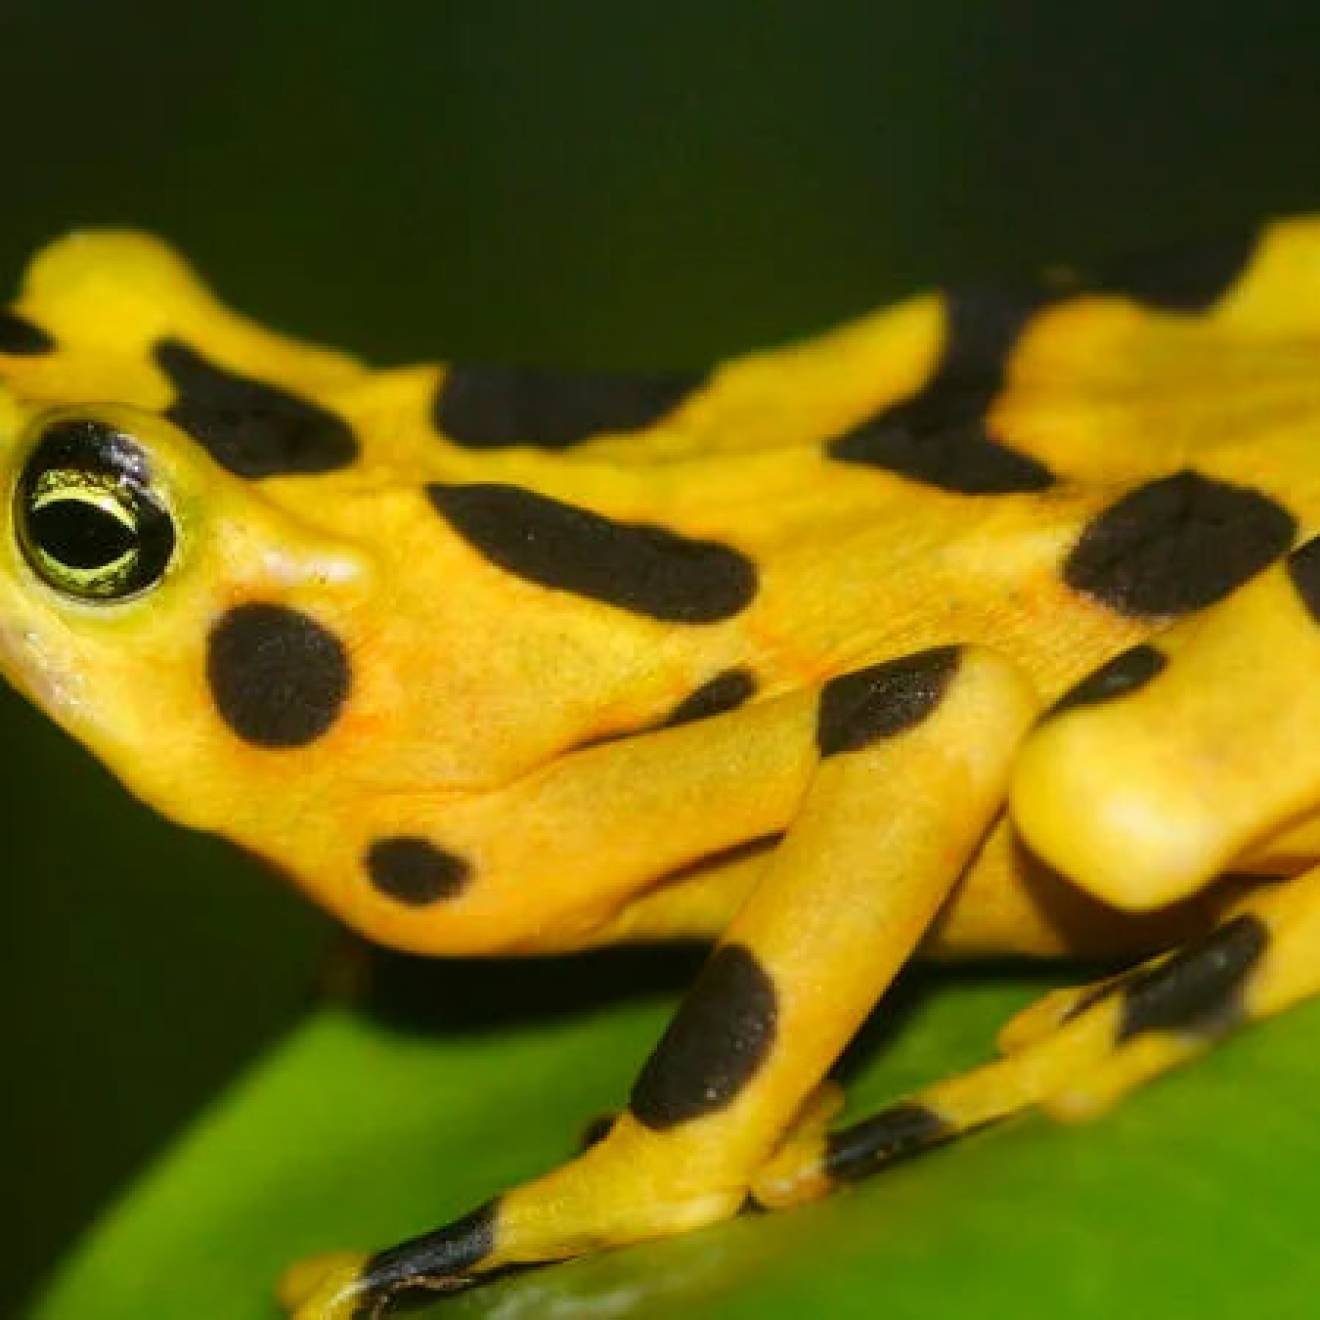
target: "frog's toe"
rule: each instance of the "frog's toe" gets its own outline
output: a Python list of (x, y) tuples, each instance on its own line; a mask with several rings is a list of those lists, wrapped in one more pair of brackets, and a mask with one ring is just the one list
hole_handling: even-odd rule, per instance
[(352, 1320), (362, 1296), (361, 1279), (369, 1258), (364, 1253), (340, 1252), (320, 1255), (297, 1262), (285, 1271), (277, 1286), (278, 1300), (286, 1312), (297, 1320)]

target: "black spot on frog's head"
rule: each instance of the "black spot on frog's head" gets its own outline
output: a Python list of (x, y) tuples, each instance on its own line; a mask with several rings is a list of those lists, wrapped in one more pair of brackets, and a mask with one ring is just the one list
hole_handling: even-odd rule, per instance
[(315, 741), (334, 726), (351, 688), (351, 672), (346, 648), (334, 633), (307, 615), (276, 603), (252, 602), (235, 607), (220, 618), (209, 633), (206, 677), (218, 712), (231, 730), (248, 744), (273, 749), (300, 747)]
[(175, 387), (178, 396), (165, 415), (202, 445), (216, 462), (237, 475), (253, 478), (324, 473), (352, 464), (359, 450), (349, 423), (331, 411), (270, 384), (221, 368), (178, 339), (165, 339), (156, 345), (155, 359)]

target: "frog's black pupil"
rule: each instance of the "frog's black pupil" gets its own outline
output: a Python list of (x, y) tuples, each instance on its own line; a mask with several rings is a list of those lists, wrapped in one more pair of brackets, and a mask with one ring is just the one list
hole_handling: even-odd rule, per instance
[(104, 510), (82, 500), (72, 498), (53, 501), (32, 512), (29, 519), (29, 534), (33, 542), (54, 560), (72, 569), (93, 570), (104, 568), (135, 547), (137, 540), (132, 529)]

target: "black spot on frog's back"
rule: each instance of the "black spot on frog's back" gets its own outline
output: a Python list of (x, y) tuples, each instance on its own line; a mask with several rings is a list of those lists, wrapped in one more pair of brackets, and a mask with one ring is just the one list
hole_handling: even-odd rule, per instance
[(253, 478), (324, 473), (352, 464), (359, 448), (349, 423), (331, 411), (273, 385), (220, 367), (180, 340), (165, 339), (156, 345), (155, 359), (175, 387), (178, 397), (166, 411), (167, 417), (201, 444), (220, 465), (240, 476)]
[(636, 431), (654, 425), (678, 407), (705, 380), (699, 373), (672, 373), (641, 376), (478, 363), (452, 365), (444, 375), (433, 404), (433, 424), (446, 438), (463, 447), (481, 449), (526, 445), (549, 449), (564, 449), (605, 433)]
[(1103, 264), (1091, 284), (1096, 292), (1125, 296), (1153, 309), (1183, 313), (1201, 313), (1209, 310), (1232, 289), (1247, 269), (1258, 246), (1259, 236), (1256, 226), (1243, 226), (1238, 231), (1198, 244), (1181, 244), (1137, 253)]
[(56, 344), (52, 336), (28, 319), (13, 312), (0, 309), (0, 354), (23, 356), (45, 355), (55, 350)]
[(513, 485), (479, 483), (463, 485), (432, 484), (425, 489), (434, 508), (463, 539), (499, 568), (538, 585), (579, 595), (656, 619), (689, 624), (709, 623), (732, 617), (745, 608), (755, 596), (757, 581), (754, 565), (736, 549), (716, 542), (692, 539), (656, 525), (626, 523)]
[(1027, 323), (1051, 298), (1044, 291), (1028, 286), (1016, 290), (988, 287), (949, 291), (944, 297), (945, 321), (944, 343), (939, 363), (929, 382), (909, 398), (891, 404), (829, 442), (826, 453), (836, 460), (878, 468), (939, 489), (973, 496), (1038, 491), (1053, 485), (1054, 477), (1044, 464), (1003, 444), (990, 432), (986, 414), (1004, 384), (1007, 362)]
[(1065, 561), (1063, 575), (1067, 584), (1122, 614), (1135, 617), (1175, 616), (1199, 609), (1222, 598), (1287, 551), (1296, 527), (1291, 514), (1272, 499), (1251, 488), (1220, 482), (1189, 471), (1154, 480), (1122, 496), (1088, 525)]

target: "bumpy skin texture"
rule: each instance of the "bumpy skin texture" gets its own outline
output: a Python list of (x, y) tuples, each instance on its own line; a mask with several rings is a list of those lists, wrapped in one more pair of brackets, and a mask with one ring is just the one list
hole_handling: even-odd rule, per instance
[[(291, 1271), (283, 1295), (302, 1320), (378, 1314), (412, 1291), (457, 1289), (496, 1269), (682, 1230), (730, 1216), (748, 1199), (786, 1205), (1034, 1103), (1066, 1116), (1090, 1113), (1243, 1021), (1275, 1011), (1318, 987), (1320, 742), (1295, 735), (1320, 720), (1317, 525), (1320, 521), (1320, 221), (1295, 220), (1202, 251), (1046, 286), (922, 296), (813, 341), (693, 374), (634, 379), (469, 365), (381, 370), (268, 332), (220, 306), (167, 247), (136, 233), (77, 234), (38, 255), (0, 329), (0, 669), (162, 812), (266, 856), (324, 906), (375, 941), (423, 953), (532, 952), (692, 934), (717, 941), (712, 959), (606, 1135), (575, 1160), (424, 1237), (371, 1258), (341, 1255)], [(908, 957), (999, 953), (1160, 955), (1125, 981), (1050, 997), (1004, 1030), (1005, 1058), (834, 1134), (827, 1070)], [(167, 515), (174, 545), (162, 577), (139, 564), (131, 595), (71, 596), (34, 549), (49, 542), (81, 572), (129, 544), (141, 510)], [(1296, 875), (1287, 887), (1253, 888), (1248, 872)]]

